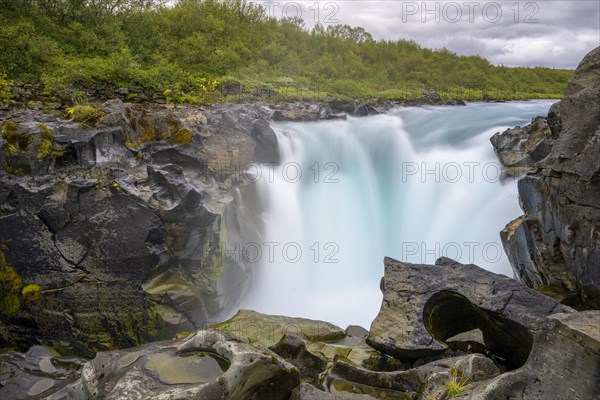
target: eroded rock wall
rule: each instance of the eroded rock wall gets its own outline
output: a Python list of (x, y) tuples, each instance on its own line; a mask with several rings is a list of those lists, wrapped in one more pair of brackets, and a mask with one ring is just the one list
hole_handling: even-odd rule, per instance
[(517, 132), (513, 129), (493, 137), (492, 141), (500, 159), (506, 167), (528, 168), (529, 172), (519, 180), (518, 185), (521, 206), (525, 214), (507, 225), (501, 233), (502, 240), (516, 277), (531, 287), (536, 288), (566, 303), (581, 309), (600, 309), (600, 91), (600, 48), (596, 48), (585, 57), (579, 65), (563, 99), (553, 105), (545, 121), (535, 120), (535, 126), (524, 127)]
[[(46, 343), (65, 350), (90, 355), (96, 351), (127, 347), (171, 335), (182, 330), (195, 330), (220, 319), (236, 305), (244, 291), (250, 275), (242, 260), (226, 256), (228, 241), (240, 235), (235, 216), (224, 218), (235, 207), (231, 189), (244, 185), (241, 175), (245, 166), (254, 161), (278, 162), (277, 140), (268, 123), (268, 112), (258, 107), (229, 105), (210, 109), (153, 107), (127, 104), (114, 100), (101, 106), (95, 121), (74, 122), (55, 110), (14, 109), (0, 114), (0, 250), (6, 259), (0, 275), (0, 286), (12, 289), (0, 302), (0, 344), (18, 344), (23, 350), (33, 343)], [(36, 290), (36, 296), (26, 296), (23, 290), (28, 285)]]

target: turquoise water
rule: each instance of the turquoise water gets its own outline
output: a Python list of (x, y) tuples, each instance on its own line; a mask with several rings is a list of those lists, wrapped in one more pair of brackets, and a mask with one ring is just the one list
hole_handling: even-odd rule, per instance
[(257, 187), (260, 203), (264, 211), (260, 216), (262, 228), (260, 250), (253, 249), (254, 279), (250, 294), (241, 306), (266, 313), (321, 319), (341, 325), (357, 324), (367, 327), (378, 312), (381, 301), (379, 283), (383, 273), (383, 256), (389, 256), (412, 263), (433, 263), (440, 256), (447, 256), (465, 263), (474, 263), (493, 272), (513, 276), (502, 248), (498, 232), (520, 213), (515, 179), (501, 179), (501, 170), (488, 139), (496, 132), (530, 122), (533, 117), (546, 114), (553, 101), (533, 101), (509, 103), (474, 103), (464, 107), (430, 107), (397, 109), (385, 115), (310, 123), (280, 123), (273, 125), (279, 138), (282, 161), (279, 166), (265, 166)]

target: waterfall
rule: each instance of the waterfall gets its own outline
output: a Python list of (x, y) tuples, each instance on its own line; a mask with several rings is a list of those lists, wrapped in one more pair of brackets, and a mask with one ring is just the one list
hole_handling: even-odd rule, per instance
[(307, 123), (278, 123), (273, 126), (278, 136), (282, 159), (279, 165), (262, 165), (254, 174), (260, 211), (261, 240), (250, 243), (240, 243), (240, 249), (254, 267), (253, 285), (242, 306), (262, 312), (326, 320), (342, 326), (357, 324), (368, 327), (379, 310), (381, 299), (379, 283), (383, 273), (383, 256), (389, 256), (412, 263), (432, 263), (440, 256), (448, 256), (464, 263), (473, 263), (494, 272), (512, 276), (510, 265), (502, 249), (499, 233), (506, 223), (520, 215), (515, 179), (501, 179), (501, 169), (489, 140), (494, 133), (516, 125), (526, 125), (534, 116), (546, 114), (552, 101), (533, 101), (520, 103), (476, 103), (463, 107), (447, 107), (399, 108), (385, 115)]

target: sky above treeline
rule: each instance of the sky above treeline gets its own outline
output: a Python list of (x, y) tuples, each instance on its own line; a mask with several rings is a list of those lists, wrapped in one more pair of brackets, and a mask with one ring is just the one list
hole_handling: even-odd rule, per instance
[(253, 0), (252, 3), (262, 3), (269, 15), (279, 17), (301, 17), (309, 29), (318, 22), (325, 26), (338, 23), (364, 27), (376, 39), (396, 40), (401, 39), (412, 39), (424, 47), (432, 49), (444, 48), (461, 55), (480, 55), (496, 65), (519, 66), (543, 66), (555, 68), (575, 68), (586, 53), (600, 45), (600, 1), (596, 0), (487, 1), (414, 1), (392, 0), (335, 0), (331, 1), (301, 0)]

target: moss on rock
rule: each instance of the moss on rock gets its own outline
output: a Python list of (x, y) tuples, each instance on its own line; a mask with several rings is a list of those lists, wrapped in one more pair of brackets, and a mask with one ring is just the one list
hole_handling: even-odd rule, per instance
[(15, 314), (21, 307), (21, 290), (23, 286), (22, 278), (20, 276), (12, 266), (8, 264), (2, 251), (0, 251), (0, 313), (7, 315)]
[(93, 125), (100, 121), (104, 114), (100, 109), (87, 105), (77, 105), (66, 110), (66, 116), (76, 122), (80, 122), (84, 124), (88, 124)]
[(43, 124), (39, 124), (41, 139), (41, 143), (37, 151), (37, 159), (40, 160), (46, 158), (52, 151), (54, 136), (52, 132), (47, 125)]

